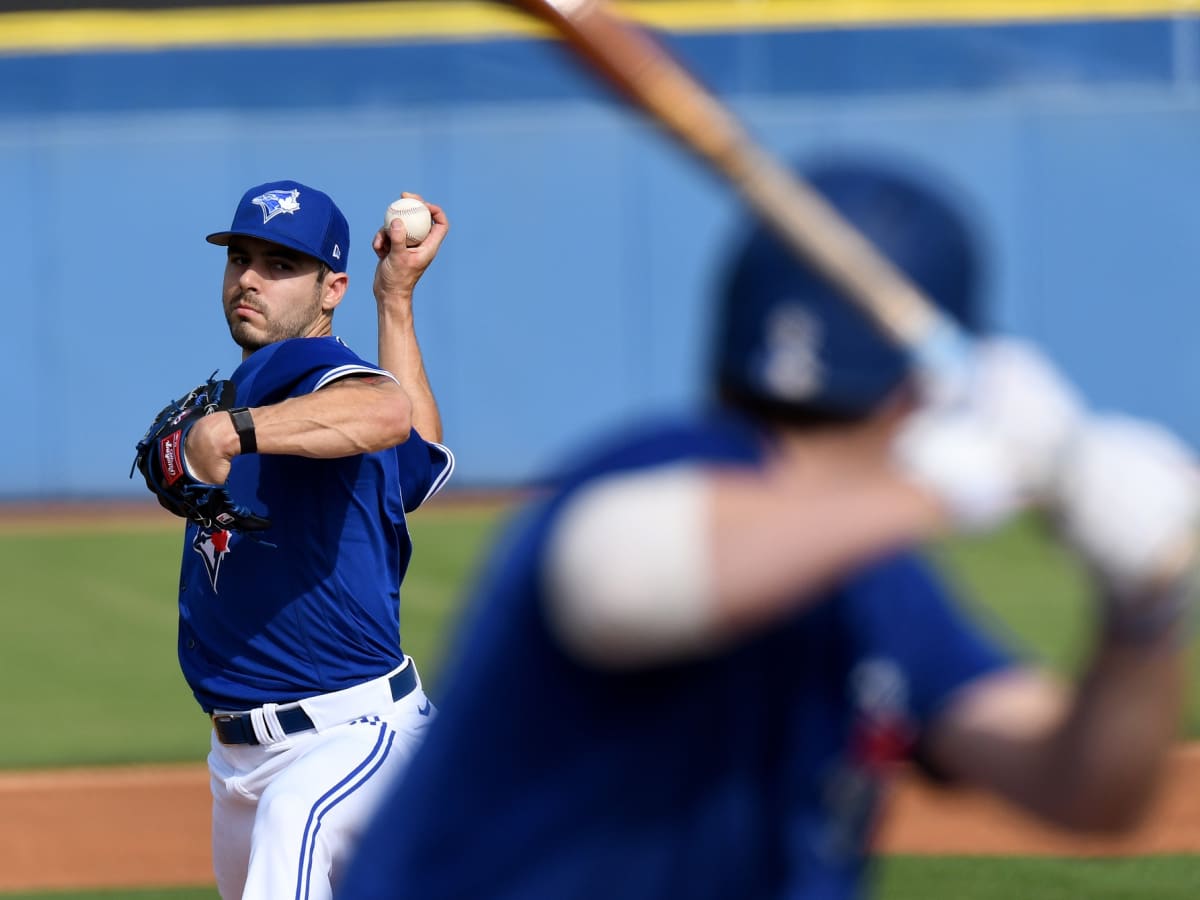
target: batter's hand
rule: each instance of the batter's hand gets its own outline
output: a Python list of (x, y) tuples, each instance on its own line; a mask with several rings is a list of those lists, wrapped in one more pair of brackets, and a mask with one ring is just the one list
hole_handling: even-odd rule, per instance
[(449, 229), (449, 222), (443, 209), (414, 193), (404, 192), (402, 197), (420, 199), (430, 210), (432, 221), (430, 232), (420, 244), (414, 247), (406, 247), (406, 231), (402, 217), (395, 218), (389, 226), (379, 229), (374, 238), (372, 245), (379, 261), (376, 269), (373, 288), (376, 298), (382, 302), (385, 298), (400, 297), (410, 300), (415, 286), (436, 255)]
[(978, 342), (969, 365), (955, 391), (936, 391), (900, 432), (893, 451), (901, 468), (940, 499), (957, 526), (969, 529), (992, 527), (1025, 506), (1041, 501), (1048, 493), (1064, 448), (1082, 420), (1083, 403), (1075, 390), (1031, 344), (1008, 338), (993, 338)]
[(1159, 425), (1127, 417), (1111, 415), (1089, 419), (1070, 443), (1056, 482), (1055, 501), (1052, 511), (1057, 517), (1063, 534), (1115, 595), (1122, 597), (1155, 590), (1189, 577), (1195, 558), (1200, 512), (1200, 476), (1192, 452), (1178, 438)]

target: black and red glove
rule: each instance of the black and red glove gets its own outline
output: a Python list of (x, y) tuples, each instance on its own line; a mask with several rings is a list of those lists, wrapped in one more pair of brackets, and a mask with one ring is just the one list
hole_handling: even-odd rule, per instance
[(215, 412), (233, 410), (236, 400), (236, 385), (231, 381), (210, 379), (162, 409), (136, 447), (134, 467), (141, 472), (148, 487), (163, 508), (208, 530), (261, 531), (270, 527), (270, 520), (233, 501), (226, 484), (212, 484), (201, 481), (192, 475), (187, 464), (184, 449), (188, 432), (199, 419)]

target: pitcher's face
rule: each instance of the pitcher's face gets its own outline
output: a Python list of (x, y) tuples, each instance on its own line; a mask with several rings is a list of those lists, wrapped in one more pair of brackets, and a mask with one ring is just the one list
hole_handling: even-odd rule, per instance
[(332, 309), (336, 302), (329, 303), (327, 296), (331, 272), (318, 282), (318, 275), (327, 271), (318, 260), (287, 247), (255, 238), (234, 236), (229, 243), (223, 285), (223, 307), (232, 338), (248, 354), (265, 346), (290, 338), (328, 334)]

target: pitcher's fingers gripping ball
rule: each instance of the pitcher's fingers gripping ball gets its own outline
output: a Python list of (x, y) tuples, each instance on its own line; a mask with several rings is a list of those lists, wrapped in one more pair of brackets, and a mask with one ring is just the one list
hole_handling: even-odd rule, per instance
[(388, 229), (395, 218), (402, 218), (406, 231), (406, 246), (418, 246), (428, 235), (432, 226), (432, 218), (430, 210), (421, 200), (411, 197), (403, 197), (394, 201), (389, 205), (385, 214), (384, 228)]

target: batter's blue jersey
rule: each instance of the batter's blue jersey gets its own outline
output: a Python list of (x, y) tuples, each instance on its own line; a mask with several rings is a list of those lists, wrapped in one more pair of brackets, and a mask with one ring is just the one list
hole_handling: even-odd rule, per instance
[(487, 568), (447, 669), (439, 717), (394, 793), (369, 828), (338, 895), (347, 900), (485, 898), (489, 900), (681, 900), (685, 898), (847, 898), (859, 892), (879, 790), (893, 761), (913, 753), (924, 727), (963, 684), (1008, 664), (1007, 656), (972, 629), (928, 568), (908, 552), (881, 560), (841, 583), (816, 606), (711, 658), (632, 671), (602, 671), (569, 657), (548, 627), (542, 570), (548, 533), (565, 499), (582, 484), (609, 473), (686, 460), (721, 466), (756, 467), (763, 463), (764, 438), (747, 424), (726, 419), (652, 430), (601, 453), (568, 478), (557, 496), (522, 515)]
[[(380, 452), (334, 459), (258, 454), (235, 457), (228, 482), (233, 497), (271, 518), (271, 528), (259, 535), (205, 531), (190, 523), (185, 533), (179, 600), (179, 658), (185, 678), (205, 711), (247, 709), (269, 702), (286, 702), (345, 688), (391, 671), (403, 661), (399, 633), (400, 586), (413, 551), (405, 516), (442, 487), (453, 470), (453, 456), (445, 446), (424, 441), (414, 430), (406, 443)], [(358, 357), (336, 337), (291, 339), (257, 350), (234, 371), (238, 406), (260, 406), (311, 393), (341, 378), (386, 373)]]

